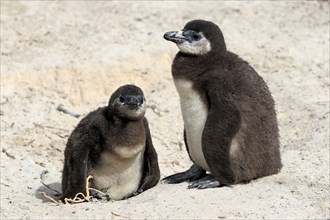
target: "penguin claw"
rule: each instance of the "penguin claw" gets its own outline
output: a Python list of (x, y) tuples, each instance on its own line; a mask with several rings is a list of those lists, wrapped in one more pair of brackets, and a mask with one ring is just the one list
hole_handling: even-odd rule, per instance
[(196, 188), (200, 185), (197, 183), (191, 183), (188, 185), (188, 189)]

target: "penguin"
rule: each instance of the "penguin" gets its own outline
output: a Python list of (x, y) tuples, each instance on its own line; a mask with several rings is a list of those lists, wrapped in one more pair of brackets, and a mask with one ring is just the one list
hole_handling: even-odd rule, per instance
[(282, 166), (280, 152), (279, 133), (274, 101), (267, 85), (260, 75), (244, 60), (234, 53), (227, 50), (222, 32), (216, 24), (210, 21), (200, 20), (192, 20), (186, 24), (182, 30), (166, 32), (164, 38), (175, 43), (179, 49), (172, 63), (172, 77), (180, 98), (181, 111), (184, 124), (184, 139), (189, 156), (193, 164), (187, 171), (171, 175), (163, 179), (162, 182), (172, 184), (186, 181), (190, 182), (187, 188), (196, 188), (200, 189), (232, 185), (240, 183), (249, 182), (254, 179), (275, 174), (279, 172)]
[(148, 122), (145, 116), (146, 108), (146, 101), (143, 92), (139, 87), (132, 85), (125, 85), (120, 87), (111, 95), (108, 106), (101, 107), (90, 113), (80, 121), (69, 137), (66, 146), (64, 154), (64, 165), (62, 179), (62, 190), (63, 192), (60, 198), (63, 202), (65, 198), (74, 198), (77, 193), (86, 191), (86, 176), (93, 175), (91, 187), (99, 190), (105, 193), (113, 200), (119, 200), (129, 198), (149, 189), (157, 184), (160, 178), (160, 173), (157, 154), (153, 145)]

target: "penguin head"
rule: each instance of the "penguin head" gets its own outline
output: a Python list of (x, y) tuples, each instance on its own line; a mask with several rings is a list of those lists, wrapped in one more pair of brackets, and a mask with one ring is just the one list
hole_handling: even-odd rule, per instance
[(112, 95), (109, 101), (109, 108), (112, 113), (121, 118), (123, 118), (131, 120), (138, 120), (144, 117), (146, 110), (146, 101), (143, 92), (139, 87), (132, 85), (126, 85), (119, 87)]
[(205, 55), (211, 52), (221, 53), (223, 56), (226, 52), (226, 47), (223, 35), (220, 29), (217, 25), (212, 22), (203, 20), (192, 20), (186, 24), (182, 30), (178, 31), (172, 31), (164, 33), (164, 38), (177, 44), (180, 51), (185, 54), (200, 55)]

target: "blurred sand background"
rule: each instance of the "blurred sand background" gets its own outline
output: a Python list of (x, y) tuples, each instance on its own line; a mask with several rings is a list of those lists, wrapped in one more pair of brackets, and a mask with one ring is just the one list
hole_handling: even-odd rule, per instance
[[(329, 1), (205, 1), (201, 2), (175, 1), (115, 1), (1, 1), (1, 219), (330, 219), (329, 167)], [(187, 169), (191, 164), (185, 149), (182, 132), (183, 128), (178, 95), (173, 84), (170, 71), (171, 63), (177, 50), (175, 45), (164, 40), (162, 36), (166, 31), (179, 30), (190, 20), (199, 18), (216, 22), (223, 31), (228, 49), (238, 54), (250, 63), (267, 82), (275, 100), (280, 128), (283, 168), (280, 174), (256, 180), (244, 185), (203, 190), (187, 189), (187, 183), (175, 185), (159, 184), (152, 189), (128, 200), (104, 203), (100, 202), (58, 206), (41, 198), (37, 191), (47, 191), (40, 181), (60, 190), (60, 184), (65, 145), (68, 137), (75, 126), (90, 111), (107, 104), (109, 97), (116, 88), (124, 84), (133, 83), (144, 90), (148, 104), (147, 114), (155, 147), (158, 153), (162, 177)], [(61, 104), (71, 111), (81, 114), (79, 119), (55, 109)]]

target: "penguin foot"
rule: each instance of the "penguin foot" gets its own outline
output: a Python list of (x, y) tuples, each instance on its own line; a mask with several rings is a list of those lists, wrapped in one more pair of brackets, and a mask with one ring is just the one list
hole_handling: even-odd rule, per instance
[(101, 194), (97, 192), (93, 192), (92, 194), (92, 198), (95, 199), (99, 200), (103, 202), (103, 201), (106, 202), (111, 200), (111, 197), (107, 194)]
[(199, 189), (213, 188), (217, 187), (221, 185), (219, 181), (215, 179), (216, 178), (211, 175), (208, 175), (200, 179), (190, 182), (189, 186), (188, 184), (188, 189), (196, 188)]
[(193, 164), (187, 171), (171, 175), (162, 179), (162, 182), (169, 184), (181, 183), (181, 182), (197, 180), (206, 175), (206, 171), (196, 164)]

